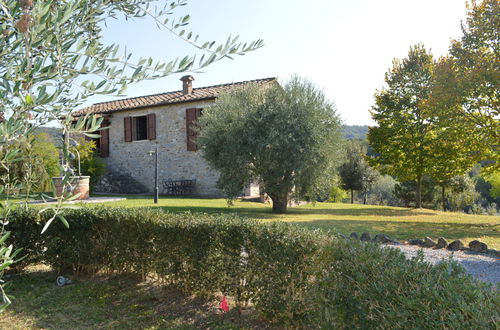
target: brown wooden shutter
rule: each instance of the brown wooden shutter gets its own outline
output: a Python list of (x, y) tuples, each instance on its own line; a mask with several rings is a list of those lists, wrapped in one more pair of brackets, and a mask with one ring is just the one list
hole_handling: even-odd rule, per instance
[(101, 136), (99, 140), (100, 144), (100, 156), (104, 158), (109, 157), (109, 127), (106, 125), (105, 124), (106, 129), (100, 131), (100, 134)]
[(132, 140), (132, 122), (131, 117), (125, 117), (124, 120), (124, 138), (125, 142), (131, 142)]
[(137, 122), (137, 117), (131, 117), (131, 129), (132, 141), (136, 141), (137, 139), (137, 125), (136, 120)]
[(189, 108), (187, 109), (186, 110), (186, 121), (187, 143), (187, 150), (190, 151), (196, 151), (197, 149), (196, 140), (195, 142), (196, 137), (196, 133), (195, 128), (197, 116), (197, 110), (199, 109), (193, 108)]
[(147, 136), (148, 140), (152, 140), (156, 139), (156, 118), (155, 114), (148, 114), (147, 117)]

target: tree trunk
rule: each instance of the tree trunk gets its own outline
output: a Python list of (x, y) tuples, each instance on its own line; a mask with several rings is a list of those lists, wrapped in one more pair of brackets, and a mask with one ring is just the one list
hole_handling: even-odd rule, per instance
[(273, 206), (272, 208), (273, 212), (278, 213), (286, 213), (287, 210), (288, 200), (286, 195), (282, 197), (274, 196), (270, 196), (273, 202)]
[(351, 204), (355, 203), (354, 202), (353, 188), (352, 190), (351, 188)]
[(422, 206), (421, 200), (422, 182), (422, 175), (419, 175), (417, 179), (416, 196), (416, 208), (421, 208)]
[(443, 184), (441, 188), (442, 188), (442, 203), (443, 211), (446, 211), (445, 196), (445, 185)]
[(363, 197), (363, 204), (366, 205), (367, 203), (367, 192), (365, 189)]

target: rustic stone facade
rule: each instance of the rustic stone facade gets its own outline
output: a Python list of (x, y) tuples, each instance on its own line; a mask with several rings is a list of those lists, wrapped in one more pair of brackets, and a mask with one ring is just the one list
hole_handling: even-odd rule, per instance
[[(103, 126), (110, 128), (101, 132), (101, 137), (98, 143), (100, 155), (106, 160), (109, 172), (95, 187), (96, 192), (118, 192), (129, 193), (150, 192), (154, 191), (155, 163), (154, 150), (158, 150), (160, 193), (164, 190), (163, 181), (168, 180), (195, 180), (195, 194), (202, 195), (221, 196), (222, 192), (216, 186), (219, 174), (210, 168), (198, 150), (193, 138), (196, 134), (196, 122), (202, 114), (201, 110), (212, 105), (220, 94), (249, 83), (261, 86), (277, 83), (276, 78), (269, 78), (197, 88), (193, 88), (192, 83), (194, 79), (192, 76), (185, 76), (181, 78), (183, 90), (95, 104), (72, 113), (76, 117), (91, 114), (95, 114), (104, 117)], [(259, 186), (253, 183), (241, 193), (245, 196), (259, 196)]]
[[(155, 162), (154, 156), (150, 156), (148, 152), (158, 148), (158, 153), (160, 193), (163, 187), (162, 181), (168, 179), (178, 180), (183, 179), (196, 180), (195, 193), (201, 195), (222, 195), (216, 187), (218, 175), (215, 171), (211, 169), (201, 155), (200, 151), (187, 151), (186, 114), (186, 108), (205, 108), (214, 102), (192, 102), (175, 105), (163, 106), (119, 112), (115, 112), (109, 120), (109, 157), (105, 158), (110, 171), (121, 174), (130, 175), (152, 192), (154, 188)], [(124, 133), (124, 117), (145, 116), (154, 112), (156, 121), (156, 139), (125, 142)]]

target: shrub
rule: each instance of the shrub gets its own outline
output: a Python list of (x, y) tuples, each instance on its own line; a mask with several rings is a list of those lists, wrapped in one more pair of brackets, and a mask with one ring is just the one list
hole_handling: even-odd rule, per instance
[(336, 203), (340, 203), (347, 199), (348, 195), (347, 191), (336, 185), (333, 185), (330, 190), (328, 201), (331, 202)]
[[(415, 181), (404, 181), (395, 184), (393, 193), (396, 198), (399, 199), (401, 205), (407, 207), (411, 207), (415, 206), (416, 195), (415, 191), (417, 186)], [(436, 190), (435, 183), (431, 177), (424, 175), (422, 179), (422, 193), (421, 199), (423, 207), (432, 208), (434, 207), (434, 195), (436, 194)]]
[(394, 194), (394, 189), (397, 182), (395, 179), (388, 175), (382, 175), (374, 183), (368, 194), (368, 200), (369, 204), (386, 205), (397, 205), (398, 201)]
[[(59, 175), (59, 153), (51, 137), (46, 133), (39, 133), (26, 139), (18, 139), (4, 150), (4, 154), (10, 150), (19, 150), (18, 156), (19, 161), (11, 163), (9, 170), (9, 178), (11, 182), (18, 182), (22, 184), (22, 193), (45, 192), (51, 190), (52, 181), (52, 177)], [(6, 176), (7, 172), (7, 168), (0, 168), (0, 175)], [(4, 156), (2, 153), (0, 157)]]
[(453, 211), (460, 211), (464, 210), (467, 206), (471, 206), (474, 202), (480, 195), (475, 189), (475, 183), (473, 179), (468, 175), (454, 176), (450, 181), (450, 189), (447, 191), (446, 198), (449, 208)]
[[(80, 166), (82, 175), (86, 175), (90, 176), (90, 188), (92, 192), (95, 186), (100, 179), (107, 171), (107, 167), (106, 163), (98, 154), (96, 150), (96, 142), (93, 140), (87, 140), (83, 137), (80, 137), (77, 141), (78, 143), (76, 149), (80, 156)], [(75, 158), (72, 162), (72, 166), (75, 168), (78, 168), (78, 158)]]
[(499, 312), (500, 302), (498, 292), (479, 289), (469, 275), (465, 275), (462, 268), (450, 261), (433, 266), (423, 261), (423, 253), (416, 258), (409, 260), (398, 250), (380, 248), (372, 243), (367, 244), (357, 241), (353, 241), (348, 244), (337, 244), (325, 249), (318, 262), (323, 267), (318, 269), (317, 280), (310, 293), (311, 301), (311, 323), (320, 328), (403, 329), (482, 329), (495, 328), (495, 319), (499, 321)]
[(465, 326), (478, 328), (493, 327), (498, 314), (499, 300), (491, 289), (460, 274), (456, 266), (451, 274), (447, 264), (435, 267), (418, 260), (406, 260), (400, 251), (380, 248), (374, 245), (340, 239), (328, 234), (282, 223), (265, 224), (229, 215), (172, 214), (150, 209), (86, 208), (66, 211), (65, 217), (70, 221), (70, 229), (57, 222), (43, 235), (39, 234), (49, 214), (39, 216), (37, 211), (17, 209), (9, 226), (15, 246), (23, 247), (27, 257), (23, 263), (47, 263), (59, 271), (90, 272), (105, 271), (137, 274), (143, 276), (153, 273), (167, 284), (174, 285), (190, 293), (211, 294), (219, 292), (234, 297), (238, 307), (251, 301), (261, 315), (277, 324), (289, 327), (325, 328), (338, 327), (403, 327), (414, 328), (439, 327), (458, 328)]

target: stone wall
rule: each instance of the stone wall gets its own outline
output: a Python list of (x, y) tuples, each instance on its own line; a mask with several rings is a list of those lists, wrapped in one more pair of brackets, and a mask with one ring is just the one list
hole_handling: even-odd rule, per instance
[[(132, 175), (134, 179), (146, 187), (151, 193), (154, 188), (154, 177), (155, 161), (154, 156), (150, 156), (148, 152), (158, 147), (160, 194), (163, 189), (162, 181), (168, 179), (196, 179), (196, 194), (203, 195), (222, 195), (216, 187), (218, 173), (211, 169), (202, 157), (200, 151), (187, 151), (186, 130), (186, 108), (203, 108), (209, 106), (213, 102), (193, 102), (174, 105), (118, 112), (114, 113), (110, 119), (109, 138), (109, 157), (105, 158), (109, 171), (122, 175)], [(153, 112), (156, 116), (156, 139), (124, 142), (124, 118), (130, 116), (143, 116)]]

